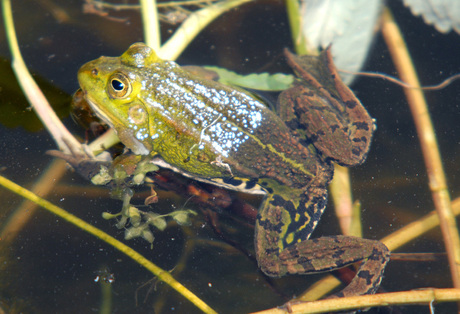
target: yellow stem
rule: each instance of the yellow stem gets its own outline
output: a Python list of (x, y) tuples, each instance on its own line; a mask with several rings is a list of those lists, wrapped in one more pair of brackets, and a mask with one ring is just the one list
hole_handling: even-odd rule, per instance
[(173, 278), (169, 272), (160, 268), (148, 260), (140, 254), (131, 248), (104, 232), (87, 223), (81, 219), (73, 215), (26, 189), (18, 185), (2, 176), (0, 176), (0, 185), (21, 196), (35, 203), (72, 224), (93, 235), (117, 249), (132, 259), (139, 264), (143, 266), (156, 276), (160, 280), (166, 283), (181, 294), (205, 313), (217, 313), (194, 294)]
[(141, 12), (144, 30), (145, 43), (156, 51), (160, 50), (161, 40), (159, 22), (157, 8), (156, 0), (140, 0), (141, 8)]
[(286, 314), (315, 313), (319, 313), (354, 310), (355, 309), (362, 309), (379, 306), (400, 305), (418, 305), (423, 304), (432, 306), (434, 303), (451, 302), (460, 300), (460, 289), (429, 289), (410, 291), (387, 293), (373, 295), (357, 296), (342, 298), (329, 299), (312, 302), (294, 303), (287, 308), (275, 308), (258, 312), (252, 314)]
[(3, 0), (2, 2), (4, 23), (8, 42), (12, 58), (12, 67), (23, 92), (29, 102), (36, 113), (56, 142), (60, 150), (66, 153), (70, 153), (69, 146), (72, 146), (75, 151), (81, 151), (81, 145), (65, 127), (53, 110), (42, 92), (32, 77), (27, 68), (20, 52), (14, 25), (13, 17), (10, 0)]
[[(13, 241), (33, 216), (37, 208), (37, 204), (26, 200), (24, 200), (20, 206), (6, 219), (3, 219), (0, 231), (0, 238), (3, 244), (7, 244)], [(55, 190), (57, 184), (66, 172), (66, 162), (63, 160), (55, 159), (40, 176), (39, 180), (35, 183), (31, 189), (33, 193), (40, 194), (41, 197), (46, 197), (50, 192)]]
[[(432, 195), (434, 203), (439, 219), (448, 257), (454, 287), (460, 288), (460, 240), (454, 214), (452, 211), (450, 198), (435, 134), (425, 99), (422, 90), (418, 89), (405, 89), (404, 91), (412, 113), (421, 145), (429, 180), (429, 185)], [(383, 14), (382, 29), (383, 36), (386, 42), (395, 65), (400, 75), (400, 78), (411, 86), (420, 87), (416, 72), (401, 33), (388, 8)]]
[(333, 179), (330, 184), (329, 187), (330, 194), (334, 204), (335, 213), (341, 227), (342, 234), (353, 236), (362, 237), (360, 215), (359, 211), (354, 211), (355, 205), (354, 207), (352, 196), (349, 168), (335, 164), (334, 166), (335, 170)]
[(196, 36), (203, 29), (213, 21), (213, 20), (226, 11), (253, 0), (230, 0), (228, 1), (220, 1), (195, 12), (188, 17), (175, 32), (173, 36), (157, 51), (158, 56), (163, 59), (175, 60)]

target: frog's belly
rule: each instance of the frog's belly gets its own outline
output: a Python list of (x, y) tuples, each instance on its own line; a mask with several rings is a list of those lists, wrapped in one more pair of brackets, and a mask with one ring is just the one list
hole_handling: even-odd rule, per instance
[(252, 180), (231, 178), (229, 179), (215, 178), (209, 179), (201, 177), (185, 172), (178, 168), (169, 164), (159, 157), (154, 157), (150, 162), (162, 168), (169, 169), (186, 177), (202, 182), (229, 189), (246, 193), (259, 195), (263, 195), (267, 194), (266, 191), (261, 188), (261, 186), (254, 182), (258, 180)]

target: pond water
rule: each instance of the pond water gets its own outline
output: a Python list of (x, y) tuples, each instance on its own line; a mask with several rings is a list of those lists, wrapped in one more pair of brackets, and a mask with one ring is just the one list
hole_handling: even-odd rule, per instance
[[(174, 277), (220, 313), (242, 313), (266, 309), (282, 304), (320, 279), (324, 275), (292, 276), (279, 279), (267, 279), (258, 269), (253, 257), (253, 227), (241, 218), (234, 219), (231, 212), (219, 209), (216, 221), (220, 234), (211, 225), (211, 219), (197, 203), (187, 201), (187, 196), (158, 189), (159, 202), (153, 205), (158, 212), (166, 213), (177, 208), (193, 209), (199, 214), (193, 217), (191, 226), (183, 227), (170, 223), (164, 232), (155, 232), (153, 248), (142, 239), (123, 241), (123, 231), (101, 217), (103, 211), (118, 212), (122, 202), (110, 198), (108, 189), (96, 186), (58, 165), (45, 152), (56, 147), (48, 133), (38, 126), (14, 83), (15, 79), (5, 64), (0, 89), (1, 110), (0, 165), (3, 175), (30, 189), (50, 167), (63, 168), (37, 191), (52, 186), (45, 198), (129, 245), (163, 269), (171, 271)], [(151, 273), (105, 243), (41, 209), (28, 209), (25, 216), (28, 220), (12, 238), (2, 239), (0, 305), (9, 313), (81, 313), (100, 312), (105, 301), (114, 313), (189, 313), (200, 312), (193, 305), (163, 283), (156, 282)], [(351, 87), (378, 125), (366, 163), (351, 170), (354, 198), (362, 202), (363, 237), (377, 240), (434, 210), (423, 158), (408, 106), (401, 88), (387, 81), (361, 77)], [(78, 88), (76, 73), (81, 65), (102, 55), (118, 56), (134, 42), (142, 41), (142, 25), (137, 11), (110, 12), (108, 17), (82, 13), (83, 1), (67, 1), (64, 8), (60, 2), (16, 0), (13, 4), (19, 42), (26, 62), (35, 75), (39, 76), (46, 92), (51, 95), (66, 126), (78, 136), (85, 139), (85, 131), (68, 117), (70, 95)], [(283, 1), (256, 1), (221, 17), (196, 38), (178, 60), (179, 64), (218, 65), (240, 73), (252, 73), (266, 68), (274, 72), (287, 70), (280, 56), (284, 47), (292, 47)], [(404, 35), (423, 85), (435, 84), (460, 71), (460, 34), (441, 34), (414, 16), (396, 0), (390, 5)], [(452, 199), (458, 196), (460, 179), (458, 166), (460, 127), (458, 81), (444, 89), (426, 93), (441, 152)], [(389, 261), (382, 284), (384, 291), (401, 291), (429, 287), (446, 288), (451, 286), (446, 258), (441, 255), (436, 261)], [(377, 35), (364, 70), (396, 75), (387, 49), (381, 35)], [(444, 252), (444, 245), (438, 228), (401, 248), (397, 252)], [(4, 225), (11, 221), (10, 216), (24, 201), (20, 198), (0, 188), (1, 218)], [(340, 233), (337, 221), (331, 201), (313, 237)], [(260, 199), (237, 193), (229, 193), (233, 200), (247, 201), (257, 208)], [(405, 313), (429, 312), (428, 307), (413, 306), (400, 309)], [(162, 24), (162, 36), (167, 39), (177, 26)], [(435, 308), (442, 313), (454, 309), (452, 304), (440, 304)], [(6, 45), (1, 45), (0, 57), (10, 59)], [(145, 195), (150, 190), (147, 186), (136, 191)], [(59, 9), (68, 15), (63, 20), (58, 17)], [(142, 195), (134, 198), (133, 203), (142, 204)], [(1, 31), (0, 38), (5, 43), (5, 35)], [(184, 185), (194, 183), (183, 180)]]

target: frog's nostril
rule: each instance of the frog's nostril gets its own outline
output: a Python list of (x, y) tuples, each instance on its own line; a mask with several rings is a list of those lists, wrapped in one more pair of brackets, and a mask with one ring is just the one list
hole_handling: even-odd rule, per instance
[(93, 76), (97, 76), (98, 75), (98, 71), (95, 67), (94, 69), (92, 69), (91, 73)]

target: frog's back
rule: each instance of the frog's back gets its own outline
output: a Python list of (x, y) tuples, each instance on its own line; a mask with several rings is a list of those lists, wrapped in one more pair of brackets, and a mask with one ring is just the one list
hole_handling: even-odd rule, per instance
[[(159, 123), (168, 124), (176, 134), (175, 138), (165, 142), (157, 148), (167, 161), (197, 175), (203, 175), (203, 169), (210, 167), (216, 170), (205, 171), (204, 176), (257, 178), (262, 177), (272, 178), (283, 184), (301, 186), (305, 185), (322, 170), (330, 165), (321, 161), (314, 147), (305, 147), (291, 133), (284, 123), (264, 104), (246, 92), (226, 86), (217, 82), (193, 77), (174, 63), (166, 62), (160, 66), (156, 65), (151, 68), (145, 94), (143, 98), (151, 110), (150, 117), (156, 117), (149, 122), (156, 127)], [(182, 151), (181, 159), (187, 161), (180, 164), (175, 160), (168, 160), (167, 151), (173, 149)]]
[[(150, 48), (142, 44), (134, 44), (120, 58), (101, 58), (86, 65), (80, 71), (82, 85), (87, 92), (87, 98), (101, 117), (114, 127), (123, 143), (137, 154), (158, 154), (175, 170), (197, 178), (270, 178), (284, 185), (299, 187), (307, 185), (330, 166), (319, 158), (315, 148), (303, 146), (291, 133), (284, 123), (264, 104), (250, 94), (214, 81), (199, 78), (182, 69), (175, 62), (160, 60)], [(120, 80), (126, 92), (121, 97), (111, 89), (116, 88)]]

